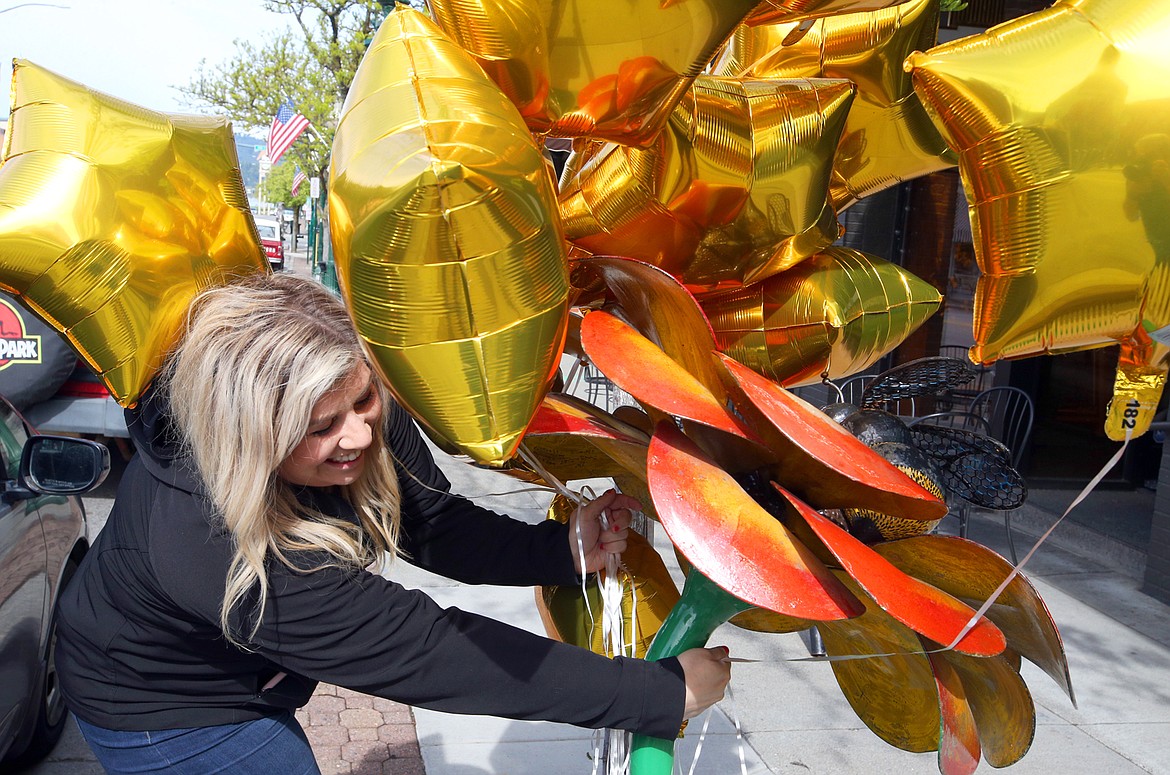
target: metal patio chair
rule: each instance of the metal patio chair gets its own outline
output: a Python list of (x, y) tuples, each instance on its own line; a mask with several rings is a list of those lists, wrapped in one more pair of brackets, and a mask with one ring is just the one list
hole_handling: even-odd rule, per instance
[[(991, 437), (1005, 445), (1011, 451), (1011, 464), (1018, 470), (1031, 438), (1034, 416), (1034, 406), (1031, 398), (1025, 391), (1014, 387), (1002, 386), (990, 388), (979, 393), (971, 402), (970, 412), (982, 416), (989, 424)], [(1010, 519), (1011, 511), (1003, 511), (1010, 553), (1013, 564), (1018, 561)]]
[[(913, 418), (907, 423), (912, 427), (925, 425), (948, 428), (989, 436), (991, 431), (989, 422), (981, 415), (966, 411), (955, 410), (938, 412), (920, 417)], [(967, 538), (971, 505), (967, 500), (957, 497), (948, 491), (947, 500), (949, 512), (954, 514), (959, 522), (958, 535), (963, 538)]]

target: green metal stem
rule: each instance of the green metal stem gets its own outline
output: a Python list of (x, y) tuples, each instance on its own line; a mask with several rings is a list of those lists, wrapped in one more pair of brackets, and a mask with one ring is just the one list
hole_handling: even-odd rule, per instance
[[(704, 646), (715, 629), (736, 614), (754, 607), (722, 589), (695, 568), (687, 574), (681, 597), (663, 623), (647, 652), (647, 660), (656, 660), (677, 655), (689, 649)], [(631, 756), (631, 775), (671, 775), (673, 767), (674, 741), (642, 735), (634, 735)]]

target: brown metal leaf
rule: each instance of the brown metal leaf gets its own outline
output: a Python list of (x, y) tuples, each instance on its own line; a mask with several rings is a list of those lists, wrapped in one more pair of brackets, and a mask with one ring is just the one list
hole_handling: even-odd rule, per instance
[(870, 655), (863, 659), (830, 662), (832, 669), (843, 694), (861, 720), (882, 740), (902, 750), (913, 752), (933, 751), (938, 748), (940, 726), (936, 683), (928, 661), (914, 633), (887, 614), (865, 594), (858, 584), (845, 573), (836, 572), (842, 583), (865, 602), (866, 612), (855, 619), (818, 623), (827, 654), (832, 657)]
[(1023, 679), (1004, 657), (979, 658), (948, 652), (940, 655), (960, 676), (977, 729), (984, 759), (993, 767), (1006, 767), (1020, 760), (1030, 748), (1035, 733), (1036, 717), (1033, 699)]
[(732, 625), (751, 631), (767, 633), (788, 633), (806, 630), (817, 622), (795, 617), (791, 617), (761, 608), (754, 608), (735, 615), (729, 621)]
[[(905, 572), (928, 583), (977, 608), (981, 606), (1012, 570), (1012, 564), (987, 548), (962, 538), (928, 535), (875, 545), (874, 550)], [(1027, 579), (1017, 575), (986, 614), (1004, 633), (1011, 648), (1041, 668), (1075, 701), (1067, 660), (1060, 635), (1042, 599)]]

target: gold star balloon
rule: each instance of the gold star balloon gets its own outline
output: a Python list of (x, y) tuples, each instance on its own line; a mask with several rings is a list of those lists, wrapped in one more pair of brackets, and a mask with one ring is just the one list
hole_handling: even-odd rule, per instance
[(839, 211), (859, 199), (915, 177), (956, 165), (956, 160), (915, 94), (910, 76), (903, 71), (903, 61), (912, 51), (928, 49), (936, 43), (939, 13), (937, 0), (912, 0), (893, 7), (821, 18), (810, 26), (791, 22), (754, 26), (740, 25), (710, 67), (714, 75), (779, 78), (815, 77), (848, 78), (859, 87), (838, 147), (833, 172), (832, 199)]
[(792, 268), (761, 282), (701, 301), (721, 351), (757, 372), (788, 387), (818, 381), (826, 373), (831, 380), (863, 371), (898, 345), (936, 311), (942, 299), (937, 289), (894, 264), (849, 248), (832, 247)]
[[(1128, 422), (1131, 433), (1148, 427), (1165, 377), (1165, 346), (1144, 346), (1170, 326), (1166, 277), (1170, 260), (1170, 189), (1166, 169), (1170, 136), (1170, 5), (1139, 0), (1085, 0), (1057, 3), (1050, 8), (908, 58), (917, 92), (958, 157), (969, 204), (976, 256), (982, 271), (975, 297), (973, 359), (987, 363), (998, 359), (1124, 344), (1123, 370), (1138, 377), (1137, 366), (1162, 374), (1139, 390), (1115, 397), (1110, 426)], [(1109, 427), (1110, 434), (1119, 438), (1122, 427)]]
[(121, 404), (134, 405), (178, 335), (189, 300), (199, 291), (243, 274), (269, 271), (242, 185), (230, 122), (222, 118), (163, 114), (123, 102), (22, 60), (13, 61), (12, 108), (0, 172), (0, 284), (67, 338)]
[(689, 0), (682, 2), (631, 0), (601, 6), (593, 0), (565, 0), (556, 4), (534, 0), (432, 0), (429, 4), (439, 26), (478, 61), (485, 71), (514, 102), (532, 131), (568, 137), (588, 136), (639, 145), (649, 142), (662, 128), (672, 108), (723, 41), (759, 0)]
[(853, 98), (854, 86), (845, 80), (745, 80), (702, 76), (675, 108), (667, 127), (648, 150), (615, 145), (592, 150), (573, 177), (562, 180), (560, 200), (567, 238), (592, 253), (627, 256), (661, 267), (697, 293), (736, 288), (787, 269), (828, 246), (840, 235), (836, 214), (827, 197), (833, 154)]
[(329, 199), (334, 250), (341, 289), (377, 368), (400, 402), (445, 446), (458, 448), (479, 462), (499, 466), (513, 454), (558, 365), (567, 325), (569, 290), (565, 242), (557, 215), (555, 192), (541, 152), (514, 107), (468, 55), (422, 14), (402, 6), (388, 15), (362, 61), (343, 109), (333, 146)]

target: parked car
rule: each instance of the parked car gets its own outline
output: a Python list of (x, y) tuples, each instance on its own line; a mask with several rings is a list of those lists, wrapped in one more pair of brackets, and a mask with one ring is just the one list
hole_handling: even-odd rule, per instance
[(113, 399), (108, 390), (83, 361), (77, 360), (73, 371), (63, 385), (50, 397), (31, 406), (22, 413), (33, 426), (46, 433), (75, 434), (91, 437), (106, 437), (112, 439), (129, 439), (129, 432), (126, 426), (124, 408)]
[(267, 218), (255, 217), (255, 222), (268, 260), (274, 271), (280, 271), (284, 269), (285, 257), (281, 226), (278, 220)]
[(67, 714), (53, 668), (56, 600), (89, 547), (82, 494), (98, 487), (110, 469), (110, 454), (104, 445), (85, 439), (37, 434), (6, 399), (0, 398), (0, 464), (4, 479), (0, 489), (0, 759), (5, 763), (29, 763), (44, 757), (61, 737)]

